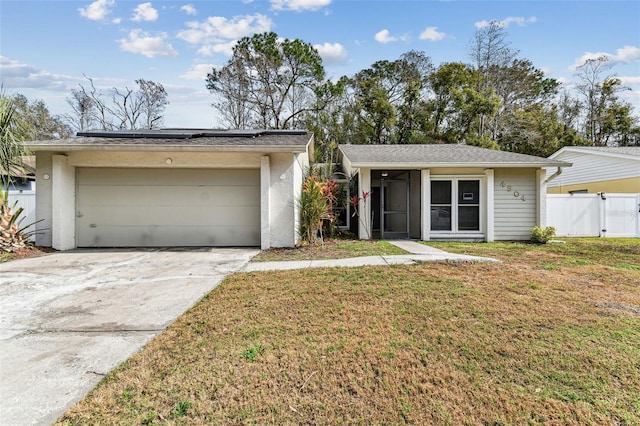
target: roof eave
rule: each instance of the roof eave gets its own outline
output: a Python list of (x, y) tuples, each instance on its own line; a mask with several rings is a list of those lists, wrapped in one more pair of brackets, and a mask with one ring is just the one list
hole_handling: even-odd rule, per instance
[(552, 154), (548, 158), (553, 160), (564, 153), (569, 152), (586, 154), (625, 159), (631, 160), (640, 161), (640, 156), (630, 154), (611, 152), (596, 150), (591, 150), (586, 147), (572, 147), (568, 147), (564, 147)]
[(127, 151), (132, 152), (136, 151), (149, 152), (272, 152), (276, 153), (285, 152), (304, 153), (308, 151), (309, 142), (304, 145), (172, 145), (168, 144), (154, 145), (126, 144), (116, 144), (112, 145), (98, 144), (73, 144), (43, 145), (35, 144), (26, 146), (33, 152), (86, 151)]
[(555, 167), (571, 167), (572, 163), (557, 161), (549, 161), (551, 162), (539, 163), (506, 162), (502, 163), (451, 163), (447, 162), (437, 163), (402, 163), (380, 162), (350, 162), (352, 168), (361, 168), (378, 169), (382, 168), (405, 169), (413, 169), (450, 168), (532, 168)]

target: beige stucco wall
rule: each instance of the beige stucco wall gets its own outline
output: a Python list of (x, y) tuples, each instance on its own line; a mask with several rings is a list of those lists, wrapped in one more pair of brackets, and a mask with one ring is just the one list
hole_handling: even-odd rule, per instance
[(547, 186), (547, 193), (552, 194), (566, 194), (572, 191), (587, 190), (588, 193), (606, 192), (609, 193), (640, 193), (640, 177), (636, 177), (632, 178), (628, 178), (593, 182), (557, 186), (555, 187)]
[(51, 153), (39, 152), (35, 154), (37, 167), (36, 174), (36, 220), (39, 221), (36, 225), (36, 245), (47, 247), (52, 247), (52, 234), (51, 230), (52, 222), (52, 182), (51, 178), (52, 172), (52, 157)]
[[(261, 186), (267, 197), (268, 214), (261, 215), (261, 220), (267, 220), (267, 224), (261, 222), (261, 229), (269, 233), (268, 247), (294, 247), (297, 240), (298, 212), (297, 200), (299, 196), (303, 173), (308, 166), (308, 157), (306, 153), (295, 154), (287, 153), (224, 152), (220, 153), (186, 152), (86, 151), (77, 151), (67, 153), (37, 152), (36, 192), (36, 220), (44, 219), (37, 226), (39, 233), (36, 237), (36, 244), (61, 249), (75, 248), (75, 193), (76, 189), (75, 172), (76, 167), (176, 168), (253, 168), (261, 170), (261, 179), (268, 179)], [(261, 200), (265, 199), (263, 194)]]

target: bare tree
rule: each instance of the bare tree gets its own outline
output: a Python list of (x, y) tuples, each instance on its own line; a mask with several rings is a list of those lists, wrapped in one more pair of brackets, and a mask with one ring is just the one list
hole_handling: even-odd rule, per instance
[(72, 93), (71, 97), (66, 100), (72, 109), (73, 113), (71, 114), (65, 114), (65, 118), (70, 124), (74, 128), (78, 131), (83, 131), (91, 129), (95, 126), (95, 104), (89, 95), (83, 90), (72, 89), (71, 92)]
[(136, 82), (139, 88), (138, 96), (140, 103), (141, 112), (140, 117), (146, 129), (153, 129), (161, 127), (163, 122), (163, 114), (165, 109), (168, 104), (168, 95), (162, 84), (148, 80), (138, 79)]
[(630, 106), (620, 101), (617, 94), (630, 89), (622, 85), (622, 81), (613, 74), (606, 74), (611, 67), (606, 56), (587, 60), (578, 69), (577, 77), (581, 81), (575, 86), (582, 97), (584, 112), (584, 136), (592, 145), (605, 146), (613, 142), (612, 138), (629, 131), (632, 125), (631, 112)]
[(105, 93), (96, 87), (92, 78), (85, 76), (89, 83), (88, 88), (80, 83), (80, 90), (72, 90), (72, 98), (67, 100), (74, 110), (73, 121), (79, 130), (84, 129), (89, 125), (96, 125), (103, 130), (113, 130), (156, 129), (162, 125), (164, 111), (168, 102), (168, 95), (162, 84), (147, 80), (141, 79), (136, 80), (138, 91), (127, 87), (121, 88), (113, 88)]

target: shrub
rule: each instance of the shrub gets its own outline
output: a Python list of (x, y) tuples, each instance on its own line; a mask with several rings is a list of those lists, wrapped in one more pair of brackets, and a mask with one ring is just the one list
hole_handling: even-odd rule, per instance
[(333, 213), (334, 205), (339, 197), (340, 189), (338, 185), (332, 180), (324, 180), (313, 174), (308, 176), (303, 184), (300, 200), (301, 221), (300, 226), (299, 233), (302, 239), (311, 244), (322, 240), (323, 231), (327, 231), (330, 234), (335, 228), (334, 223), (336, 218)]
[(29, 238), (37, 232), (34, 230), (27, 230), (38, 222), (23, 226), (22, 222), (25, 217), (21, 217), (23, 211), (22, 207), (17, 208), (17, 201), (12, 204), (9, 203), (8, 196), (8, 191), (0, 191), (0, 252), (11, 252), (26, 247), (29, 243)]
[(530, 236), (530, 240), (534, 243), (541, 244), (545, 244), (549, 242), (555, 235), (556, 231), (554, 227), (549, 227), (543, 228), (539, 226), (534, 226)]

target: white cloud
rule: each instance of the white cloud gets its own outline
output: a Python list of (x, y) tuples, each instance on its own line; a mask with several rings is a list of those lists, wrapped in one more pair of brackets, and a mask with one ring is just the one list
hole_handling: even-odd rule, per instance
[(147, 3), (142, 3), (137, 6), (134, 11), (134, 15), (131, 19), (136, 22), (147, 21), (152, 22), (158, 20), (158, 11), (152, 6), (151, 2), (145, 2)]
[(273, 10), (292, 11), (299, 12), (307, 10), (311, 11), (315, 11), (331, 4), (331, 0), (271, 0), (271, 5)]
[(407, 34), (402, 35), (398, 36), (392, 36), (387, 29), (383, 29), (374, 35), (375, 40), (383, 44), (386, 44), (391, 42), (402, 41), (409, 41), (410, 39), (409, 35)]
[(344, 62), (347, 57), (347, 51), (344, 46), (338, 43), (330, 43), (326, 42), (328, 43), (314, 45), (314, 47), (319, 53), (323, 60), (327, 64), (339, 64)]
[(227, 56), (231, 56), (233, 52), (233, 48), (234, 48), (238, 40), (234, 40), (224, 43), (208, 44), (203, 46), (198, 49), (198, 54), (205, 56), (210, 56), (214, 54), (219, 53), (223, 54)]
[(269, 31), (272, 25), (272, 21), (267, 16), (260, 14), (251, 15), (237, 16), (230, 19), (218, 16), (212, 16), (201, 22), (194, 21), (186, 23), (188, 29), (178, 32), (177, 37), (189, 43), (196, 44), (220, 44), (246, 36), (258, 33)]
[(640, 85), (640, 76), (622, 76), (618, 77), (621, 81), (623, 85)]
[(640, 48), (633, 46), (625, 46), (622, 48), (617, 49), (615, 54), (604, 52), (587, 52), (580, 57), (576, 59), (569, 69), (575, 71), (580, 66), (584, 64), (587, 60), (596, 59), (603, 57), (607, 58), (609, 64), (622, 63), (631, 63), (640, 60)]
[(374, 35), (375, 40), (383, 44), (388, 44), (386, 43), (394, 42), (398, 40), (396, 37), (391, 36), (388, 30), (387, 29), (383, 29)]
[(446, 34), (442, 32), (437, 31), (437, 27), (427, 27), (420, 35), (420, 39), (425, 40), (434, 41), (438, 41), (444, 39), (446, 36)]
[(96, 0), (85, 8), (79, 8), (78, 10), (82, 16), (88, 19), (97, 21), (106, 18), (110, 13), (115, 4), (115, 0)]
[(533, 16), (528, 18), (520, 17), (514, 17), (510, 16), (500, 21), (496, 20), (490, 20), (492, 21), (485, 20), (479, 21), (475, 23), (475, 27), (479, 29), (486, 28), (494, 22), (501, 28), (508, 28), (511, 24), (515, 24), (522, 27), (528, 24), (537, 22), (537, 17)]
[(179, 9), (182, 11), (188, 14), (189, 15), (196, 15), (197, 13), (197, 12), (194, 6), (190, 4), (186, 4), (188, 5), (184, 5)]
[(77, 77), (60, 74), (53, 74), (47, 71), (41, 70), (33, 66), (16, 61), (4, 56), (0, 56), (0, 73), (4, 87), (10, 90), (17, 89), (40, 89), (58, 91), (66, 91), (75, 86), (79, 79)]
[(114, 24), (120, 24), (122, 20), (122, 18), (118, 17), (119, 18), (114, 18), (111, 22)]
[(145, 32), (139, 29), (134, 29), (129, 34), (128, 39), (122, 39), (118, 40), (121, 50), (133, 53), (138, 53), (150, 58), (153, 58), (159, 56), (177, 56), (178, 52), (170, 45), (172, 44), (166, 42), (167, 37), (167, 33), (160, 33), (156, 36), (152, 36)]
[(219, 68), (215, 65), (211, 64), (195, 64), (190, 67), (186, 72), (180, 75), (180, 78), (188, 80), (203, 81), (207, 78), (207, 74), (211, 72), (213, 68)]

